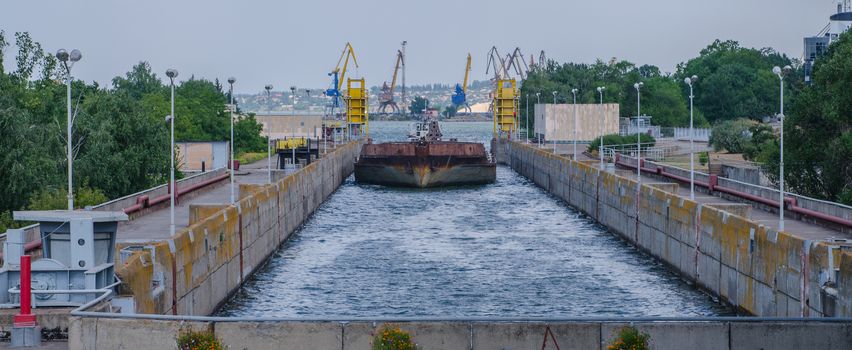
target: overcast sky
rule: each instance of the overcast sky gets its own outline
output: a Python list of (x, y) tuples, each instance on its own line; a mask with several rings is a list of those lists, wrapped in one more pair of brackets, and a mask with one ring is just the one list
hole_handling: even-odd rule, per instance
[[(491, 0), (366, 0), (354, 1), (324, 0), (230, 0), (81, 0), (75, 1), (5, 0), (0, 3), (0, 25), (11, 42), (15, 31), (27, 31), (51, 53), (60, 48), (80, 48), (84, 58), (74, 69), (75, 77), (106, 83), (142, 59), (148, 61), (159, 75), (171, 66), (180, 71), (180, 78), (196, 77), (215, 78), (237, 77), (236, 91), (245, 93), (262, 91), (265, 84), (273, 84), (277, 90), (292, 85), (317, 88), (330, 85), (327, 74), (334, 67), (345, 42), (352, 41), (361, 67), (354, 73), (364, 76), (371, 87), (391, 78), (397, 48), (407, 39), (408, 84), (461, 82), (467, 52), (473, 55), (472, 79), (484, 80), (487, 50), (496, 45), (504, 55), (518, 45), (527, 57), (545, 50), (548, 57), (559, 61), (590, 62), (615, 57), (640, 64), (656, 64), (664, 71), (674, 71), (676, 64), (696, 55), (714, 39), (734, 39), (749, 47), (772, 47), (795, 58), (802, 55), (802, 37), (817, 34), (835, 10), (835, 0)], [(6, 66), (14, 65), (14, 46), (7, 51)]]

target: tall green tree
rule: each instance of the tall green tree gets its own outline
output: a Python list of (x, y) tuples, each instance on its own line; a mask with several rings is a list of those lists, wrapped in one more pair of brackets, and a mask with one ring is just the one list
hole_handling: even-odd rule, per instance
[[(813, 74), (813, 84), (804, 88), (794, 97), (784, 125), (785, 136), (785, 183), (790, 191), (818, 198), (852, 204), (852, 141), (852, 88), (852, 59), (852, 34), (847, 32), (829, 47), (828, 54), (816, 61)], [(778, 179), (779, 144), (777, 139), (765, 147), (760, 159), (766, 164), (765, 168), (773, 179)]]
[[(725, 41), (717, 40), (700, 52), (699, 56), (679, 65), (675, 78), (681, 81), (686, 77), (696, 75), (700, 78), (695, 84), (696, 96), (695, 103), (710, 123), (720, 120), (730, 120), (740, 118), (759, 120), (763, 117), (776, 114), (779, 106), (778, 79), (771, 71), (774, 66), (784, 66), (794, 64), (787, 56), (768, 48), (761, 49), (745, 48), (735, 41)], [(687, 86), (682, 86), (685, 95), (689, 94)]]
[[(93, 204), (106, 198), (115, 198), (142, 190), (165, 182), (169, 171), (169, 135), (165, 116), (170, 113), (169, 88), (151, 69), (150, 65), (143, 61), (131, 68), (129, 72), (113, 79), (111, 88), (72, 80), (72, 102), (75, 115), (72, 141), (75, 164), (74, 183), (77, 205)], [(60, 206), (67, 190), (66, 179), (67, 166), (65, 126), (67, 122), (65, 77), (56, 60), (26, 33), (15, 33), (16, 67), (7, 72), (2, 65), (8, 45), (4, 31), (0, 30), (0, 144), (0, 217), (0, 232), (12, 224), (10, 211), (25, 208), (52, 208)], [(229, 113), (225, 112), (226, 96), (218, 83), (192, 77), (178, 84), (176, 91), (177, 140), (210, 141), (228, 140), (229, 135)], [(254, 151), (266, 149), (265, 139), (260, 136), (260, 124), (251, 115), (235, 122), (235, 141), (238, 151)]]
[(414, 115), (419, 115), (423, 114), (423, 111), (427, 108), (429, 103), (428, 99), (421, 96), (416, 96), (409, 106), (410, 113)]

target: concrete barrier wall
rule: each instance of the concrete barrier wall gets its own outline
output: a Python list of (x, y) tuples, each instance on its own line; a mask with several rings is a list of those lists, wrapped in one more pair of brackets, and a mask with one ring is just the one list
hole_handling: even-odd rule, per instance
[(354, 170), (354, 163), (361, 145), (353, 142), (338, 148), (323, 158), (271, 185), (240, 185), (240, 198), (237, 204), (216, 206), (204, 205), (190, 206), (190, 226), (178, 232), (171, 240), (150, 243), (150, 249), (136, 252), (116, 271), (124, 283), (122, 291), (133, 296), (135, 312), (154, 314), (207, 315), (215, 311), (282, 242), (287, 239)]
[(553, 322), (423, 321), (410, 322), (354, 321), (303, 322), (293, 321), (212, 321), (208, 322), (123, 319), (93, 317), (72, 319), (70, 349), (175, 349), (178, 333), (188, 330), (206, 330), (212, 332), (230, 349), (289, 349), (293, 350), (334, 349), (371, 349), (374, 337), (384, 326), (397, 327), (409, 333), (419, 349), (482, 350), (507, 349), (557, 349), (575, 349), (580, 350), (605, 349), (612, 344), (623, 327), (632, 326), (649, 335), (652, 348), (657, 350), (682, 349), (708, 350), (743, 349), (847, 349), (852, 342), (852, 323), (835, 323), (788, 321), (739, 322), (719, 320), (654, 322), (650, 321), (593, 321)]
[[(789, 193), (785, 193), (786, 198), (795, 198), (795, 206), (847, 220), (852, 220), (852, 207), (837, 203), (820, 200)], [(717, 185), (723, 187), (752, 195), (773, 201), (777, 201), (779, 197), (779, 190), (743, 182), (719, 176)], [(852, 227), (817, 219), (810, 216), (797, 213), (788, 208), (784, 216), (828, 227), (846, 233), (852, 233)], [(755, 208), (772, 213), (778, 213), (777, 205), (770, 206), (765, 204), (746, 200), (738, 196), (713, 190), (711, 194), (725, 199), (752, 204)], [(685, 178), (689, 178), (690, 174), (689, 170), (651, 161), (643, 161), (645, 169), (661, 169), (665, 172)], [(710, 174), (695, 172), (695, 182), (710, 182)], [(635, 167), (636, 159), (622, 155), (621, 162)], [(703, 193), (708, 193), (706, 188), (696, 185), (696, 191)]]
[(505, 163), (546, 190), (582, 211), (641, 249), (665, 262), (683, 275), (742, 311), (759, 316), (811, 317), (832, 316), (852, 316), (852, 247), (841, 243), (810, 241), (798, 237), (795, 232), (777, 232), (758, 223), (712, 206), (704, 206), (649, 184), (643, 184), (637, 200), (637, 183), (616, 173), (602, 172), (590, 164), (574, 161), (522, 143), (511, 142), (502, 147), (498, 145), (498, 161)]

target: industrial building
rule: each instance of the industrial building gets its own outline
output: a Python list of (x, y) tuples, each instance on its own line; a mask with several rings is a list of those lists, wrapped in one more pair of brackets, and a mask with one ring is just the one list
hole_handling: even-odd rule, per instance
[(831, 43), (839, 38), (839, 36), (848, 30), (852, 25), (852, 0), (837, 0), (837, 12), (830, 17), (830, 23), (824, 27), (822, 31), (816, 36), (804, 38), (804, 58), (803, 56), (805, 81), (808, 85), (811, 81), (813, 67), (815, 60), (826, 53)]

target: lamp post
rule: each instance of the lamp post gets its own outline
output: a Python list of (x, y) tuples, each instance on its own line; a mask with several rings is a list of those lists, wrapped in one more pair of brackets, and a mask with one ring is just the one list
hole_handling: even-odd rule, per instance
[(527, 93), (526, 96), (526, 106), (525, 104), (526, 110), (526, 122), (525, 126), (526, 140), (527, 145), (529, 142), (529, 107), (528, 109), (529, 101), (529, 93)]
[[(536, 107), (541, 103), (540, 100), (540, 92), (537, 92), (535, 93), (537, 101), (536, 106)], [(540, 147), (541, 144), (541, 140), (536, 133), (536, 140)], [(535, 113), (535, 108), (534, 111)]]
[(175, 234), (175, 201), (176, 193), (174, 163), (175, 156), (174, 152), (175, 146), (174, 135), (175, 113), (175, 89), (174, 80), (178, 75), (178, 71), (174, 69), (168, 69), (166, 72), (166, 76), (170, 79), (171, 97), (171, 114), (166, 119), (170, 126), (171, 141), (170, 142), (170, 179), (169, 183), (170, 189), (170, 231), (172, 238)]
[(780, 83), (780, 113), (779, 117), (780, 123), (780, 160), (779, 164), (780, 168), (779, 177), (779, 226), (778, 231), (783, 231), (785, 223), (784, 216), (784, 199), (785, 195), (784, 184), (784, 148), (783, 144), (784, 136), (784, 121), (785, 117), (784, 112), (784, 73), (785, 73), (793, 69), (789, 66), (785, 66), (783, 69), (777, 66), (773, 68), (773, 73), (779, 77)]
[(71, 84), (72, 80), (71, 69), (75, 63), (79, 61), (82, 57), (81, 51), (74, 49), (69, 54), (65, 49), (61, 49), (56, 52), (56, 57), (62, 64), (65, 68), (66, 72), (67, 98), (67, 146), (68, 180), (68, 189), (67, 198), (69, 211), (74, 210), (73, 183), (73, 155), (72, 132), (72, 127), (73, 119), (71, 101)]
[(690, 199), (693, 200), (695, 199), (694, 183), (694, 131), (693, 127), (694, 115), (694, 94), (693, 85), (698, 79), (698, 75), (692, 75), (694, 76), (685, 78), (684, 82), (689, 86), (690, 92), (689, 98), (690, 100), (690, 167)]
[(641, 191), (641, 170), (642, 166), (641, 161), (641, 131), (639, 131), (638, 127), (641, 114), (641, 88), (645, 85), (642, 82), (634, 83), (634, 87), (637, 92), (637, 151), (636, 155), (637, 167), (637, 191)]
[(603, 152), (604, 142), (603, 142), (605, 131), (605, 113), (603, 105), (603, 92), (605, 91), (605, 87), (598, 87), (597, 90), (600, 96), (601, 121), (600, 145), (599, 150), (600, 164), (600, 168), (602, 172), (604, 169), (604, 161)]
[(292, 102), (293, 106), (292, 110), (293, 122), (293, 127), (291, 130), (291, 134), (294, 139), (295, 137), (296, 113), (296, 92), (297, 88), (294, 84), (294, 86), (290, 86)]
[(557, 121), (558, 119), (556, 114), (555, 111), (557, 101), (557, 96), (558, 92), (557, 91), (553, 91), (552, 93), (553, 97), (554, 111), (554, 124), (553, 141), (552, 139), (553, 145), (554, 153), (557, 153), (556, 149), (557, 147), (556, 139)]
[(579, 90), (575, 88), (571, 90), (573, 97), (574, 112), (573, 115), (573, 160), (577, 161), (577, 111), (576, 96), (578, 91)]
[[(268, 177), (268, 183), (272, 183), (271, 160), (271, 148), (272, 140), (271, 129), (267, 127), (267, 137), (268, 155), (267, 159)], [(270, 84), (265, 86), (265, 88), (267, 95), (267, 114), (271, 116), (271, 108), (270, 104), (271, 100), (271, 90), (273, 89), (273, 85)], [(267, 121), (267, 126), (269, 123)]]
[(235, 107), (233, 101), (233, 85), (236, 80), (234, 77), (229, 77), (227, 81), (228, 81), (229, 85), (229, 96), (230, 102), (229, 106), (230, 118), (230, 128), (231, 126), (230, 135), (231, 160), (230, 169), (230, 200), (233, 205), (235, 202), (235, 196), (234, 173), (235, 154), (234, 147), (235, 146), (234, 139), (234, 117)]

